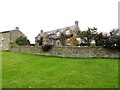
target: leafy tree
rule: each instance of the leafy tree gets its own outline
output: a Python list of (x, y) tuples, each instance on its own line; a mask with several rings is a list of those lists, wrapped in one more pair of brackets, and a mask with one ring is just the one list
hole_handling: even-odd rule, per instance
[(104, 41), (104, 37), (102, 32), (98, 34), (96, 34), (95, 38), (96, 46), (103, 46)]
[(66, 43), (70, 43), (75, 46), (79, 46), (79, 42), (75, 39), (80, 38), (79, 36), (72, 36), (74, 37), (70, 37), (69, 40), (66, 40)]
[(16, 43), (12, 43), (11, 47), (12, 46), (13, 47), (17, 47), (20, 46)]
[(15, 42), (16, 43), (19, 45), (25, 45), (23, 44), (27, 41), (27, 37), (25, 36), (21, 36), (17, 38)]
[(113, 29), (110, 33), (110, 35), (106, 38), (104, 44), (105, 42), (105, 47), (110, 48), (119, 48), (120, 50), (120, 30), (118, 29)]
[(78, 34), (84, 41), (87, 45), (90, 45), (90, 42), (94, 39), (96, 34), (97, 34), (97, 28), (93, 27), (94, 28), (89, 28), (88, 26), (88, 30), (84, 31), (80, 31)]

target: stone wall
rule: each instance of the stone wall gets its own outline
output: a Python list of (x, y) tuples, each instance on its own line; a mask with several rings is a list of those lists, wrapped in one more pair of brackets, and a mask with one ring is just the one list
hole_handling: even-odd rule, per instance
[(9, 50), (11, 51), (14, 52), (19, 52), (33, 54), (39, 54), (41, 51), (42, 53), (42, 51), (41, 47), (33, 46), (22, 46), (20, 47), (13, 47)]
[(68, 57), (75, 57), (80, 58), (78, 57), (83, 58), (86, 57), (84, 58), (93, 57), (98, 57), (113, 58), (120, 58), (120, 51), (113, 50), (107, 49), (100, 47), (56, 47), (52, 48), (49, 52), (43, 52), (42, 48), (37, 46), (24, 46), (20, 47), (12, 48), (11, 49), (10, 51), (15, 52), (19, 52), (32, 54), (36, 54), (48, 56), (53, 56)]

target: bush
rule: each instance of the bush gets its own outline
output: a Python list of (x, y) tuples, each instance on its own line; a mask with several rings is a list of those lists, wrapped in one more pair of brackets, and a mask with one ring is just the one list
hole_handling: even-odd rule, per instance
[(120, 30), (118, 29), (115, 30), (114, 28), (113, 31), (111, 31), (109, 36), (108, 37), (104, 39), (104, 44), (103, 44), (105, 48), (111, 48), (116, 49), (120, 49)]
[(27, 41), (27, 37), (25, 36), (21, 36), (17, 38), (15, 43), (19, 45), (23, 45), (24, 42)]
[(19, 45), (16, 43), (14, 43), (10, 46), (14, 47), (18, 47)]
[(52, 45), (43, 45), (42, 48), (43, 51), (46, 52), (48, 52), (51, 48), (52, 50)]

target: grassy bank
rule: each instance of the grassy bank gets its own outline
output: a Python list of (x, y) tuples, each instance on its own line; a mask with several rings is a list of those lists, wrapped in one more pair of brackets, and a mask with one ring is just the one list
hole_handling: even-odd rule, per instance
[(8, 52), (4, 51), (2, 54), (2, 70), (3, 88), (113, 88), (118, 87), (118, 60), (116, 59), (110, 59), (92, 58), (85, 58), (87, 59), (81, 58), (63, 58), (53, 57), (49, 57), (34, 55), (18, 53)]

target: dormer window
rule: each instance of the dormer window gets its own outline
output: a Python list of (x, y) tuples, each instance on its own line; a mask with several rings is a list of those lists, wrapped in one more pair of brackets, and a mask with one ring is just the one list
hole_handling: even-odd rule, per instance
[(70, 30), (66, 30), (66, 35), (69, 35), (70, 34)]
[(60, 36), (60, 32), (57, 32), (57, 36)]

